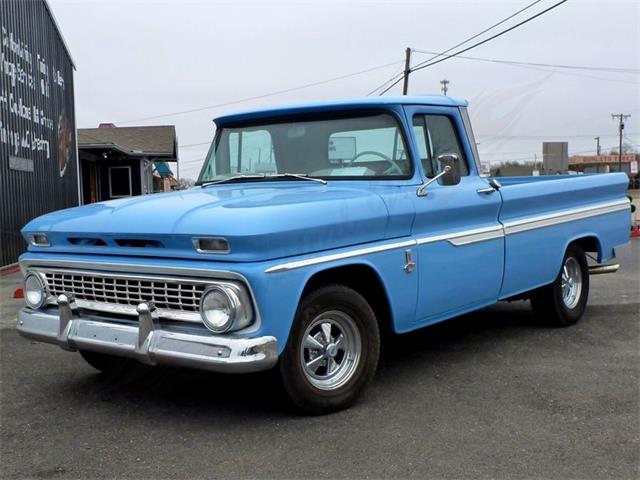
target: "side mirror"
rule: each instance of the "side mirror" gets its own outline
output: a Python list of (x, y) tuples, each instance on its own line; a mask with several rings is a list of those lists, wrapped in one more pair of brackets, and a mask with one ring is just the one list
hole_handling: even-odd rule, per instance
[(439, 178), (439, 184), (449, 186), (459, 184), (461, 179), (460, 168), (460, 158), (454, 154), (442, 154), (437, 157), (437, 161), (441, 172), (447, 172)]
[(421, 197), (427, 195), (427, 187), (436, 181), (445, 186), (454, 185), (459, 184), (461, 179), (460, 170), (460, 160), (458, 156), (454, 154), (444, 154), (437, 157), (438, 165), (439, 163), (440, 173), (419, 186), (416, 192), (417, 196)]

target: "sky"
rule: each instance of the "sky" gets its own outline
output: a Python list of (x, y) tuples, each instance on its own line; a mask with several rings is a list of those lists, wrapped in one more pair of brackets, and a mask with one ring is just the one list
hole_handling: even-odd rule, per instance
[[(259, 107), (338, 98), (363, 97), (403, 70), (405, 48), (412, 48), (412, 66), (432, 56), (421, 52), (443, 52), (530, 4), (534, 0), (484, 1), (305, 1), (273, 2), (217, 1), (48, 0), (76, 65), (75, 82), (77, 128), (95, 127), (103, 121), (122, 126), (147, 125), (175, 125), (179, 138), (180, 177), (196, 178), (215, 130), (212, 119), (223, 114)], [(522, 26), (461, 55), (474, 58), (596, 68), (592, 70), (506, 64), (454, 57), (410, 75), (409, 94), (441, 94), (441, 80), (448, 79), (448, 95), (467, 99), (481, 158), (484, 163), (541, 160), (542, 141), (569, 141), (569, 154), (594, 154), (598, 135), (604, 153), (617, 146), (617, 123), (611, 117), (612, 113), (630, 114), (625, 126), (626, 142), (640, 151), (640, 2), (571, 0)], [(557, 0), (542, 0), (531, 8), (460, 48), (464, 48), (553, 5)], [(385, 95), (401, 94), (401, 83)], [(328, 82), (321, 82), (363, 71), (367, 72)], [(601, 69), (627, 69), (623, 73)]]

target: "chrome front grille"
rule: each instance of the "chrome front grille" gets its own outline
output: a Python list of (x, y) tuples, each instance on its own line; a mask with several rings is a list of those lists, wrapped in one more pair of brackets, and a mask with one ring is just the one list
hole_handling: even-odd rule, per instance
[(133, 275), (111, 274), (99, 272), (52, 270), (38, 270), (46, 279), (49, 291), (49, 303), (55, 303), (55, 299), (62, 294), (73, 294), (79, 307), (94, 310), (135, 315), (137, 306), (144, 302), (153, 302), (160, 316), (172, 319), (200, 322), (199, 306), (200, 298), (207, 287), (215, 282), (185, 278), (152, 277)]
[(45, 275), (52, 295), (58, 296), (63, 293), (72, 293), (76, 298), (90, 301), (135, 306), (143, 302), (153, 302), (157, 308), (198, 312), (199, 300), (206, 286), (166, 281), (119, 278), (70, 273), (47, 273)]

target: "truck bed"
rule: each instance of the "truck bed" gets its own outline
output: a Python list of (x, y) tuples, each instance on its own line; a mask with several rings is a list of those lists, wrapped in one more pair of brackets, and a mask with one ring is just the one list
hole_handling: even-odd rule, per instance
[[(629, 227), (621, 228), (630, 224), (629, 202), (625, 195), (629, 180), (624, 172), (611, 174), (542, 176), (538, 177), (500, 177), (502, 204), (499, 219), (505, 228), (505, 270), (501, 298), (505, 298), (551, 282), (557, 274), (566, 246), (575, 239), (584, 239), (585, 246), (597, 256), (600, 262), (608, 260), (615, 256), (614, 246), (626, 243), (629, 238)], [(521, 274), (528, 271), (527, 277)]]

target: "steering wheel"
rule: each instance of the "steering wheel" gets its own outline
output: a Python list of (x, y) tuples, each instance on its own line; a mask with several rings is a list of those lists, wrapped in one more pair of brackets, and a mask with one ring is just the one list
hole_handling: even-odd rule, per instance
[(354, 162), (360, 157), (366, 155), (372, 155), (377, 156), (381, 158), (392, 165), (384, 172), (385, 174), (394, 172), (401, 175), (404, 173), (397, 163), (389, 157), (384, 154), (380, 152), (374, 151), (362, 151), (355, 155), (350, 162), (350, 166), (353, 166)]

